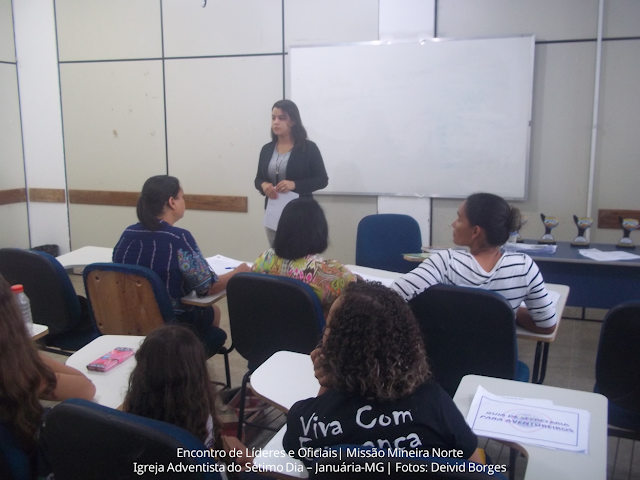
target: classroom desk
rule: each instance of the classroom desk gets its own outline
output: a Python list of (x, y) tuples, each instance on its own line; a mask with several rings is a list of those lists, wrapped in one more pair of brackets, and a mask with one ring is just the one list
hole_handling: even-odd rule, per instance
[[(604, 479), (606, 474), (607, 430), (607, 399), (602, 395), (553, 387), (473, 375), (468, 375), (463, 378), (454, 397), (454, 403), (466, 417), (478, 384), (497, 395), (509, 395), (525, 397), (551, 399), (555, 404), (584, 409), (591, 411), (588, 454), (549, 449), (522, 444), (521, 449), (527, 452), (528, 458), (525, 480), (543, 480), (577, 478), (582, 480), (593, 479)], [(291, 352), (278, 352), (261, 365), (252, 375), (251, 384), (255, 393), (271, 403), (287, 411), (296, 401), (315, 396), (319, 388), (319, 384), (313, 375), (313, 367), (309, 356)], [(288, 456), (282, 458), (258, 457), (253, 462), (263, 468), (283, 468), (286, 474), (282, 477), (299, 478), (308, 478), (307, 470), (286, 472), (286, 466), (290, 464), (290, 470), (299, 469), (303, 462)], [(283, 451), (282, 441), (286, 430), (286, 424), (263, 449), (268, 452)]]
[[(556, 304), (557, 320), (556, 328), (552, 334), (540, 334), (529, 331), (519, 326), (516, 327), (516, 337), (528, 340), (532, 340), (537, 342), (532, 373), (532, 382), (542, 384), (545, 377), (550, 344), (555, 340), (560, 327), (561, 318), (571, 289), (565, 285), (548, 284), (547, 282), (546, 286), (549, 291), (555, 291), (561, 295)], [(359, 274), (365, 279), (376, 279), (388, 286), (396, 279), (403, 274), (354, 265), (345, 265), (353, 272)]]
[(607, 420), (608, 410), (606, 397), (598, 394), (494, 378), (472, 375), (468, 375), (463, 378), (454, 397), (455, 404), (466, 418), (476, 389), (480, 385), (493, 394), (532, 398), (551, 399), (554, 404), (588, 410), (591, 414), (590, 423), (588, 454), (557, 450), (527, 445), (521, 445), (529, 456), (524, 480), (544, 480), (567, 479), (593, 480), (606, 478), (607, 452)]
[(66, 364), (82, 372), (93, 382), (96, 388), (96, 394), (93, 401), (102, 405), (113, 408), (118, 408), (123, 402), (126, 394), (130, 374), (136, 365), (135, 356), (128, 359), (108, 372), (98, 372), (87, 370), (86, 365), (117, 347), (129, 347), (137, 350), (145, 337), (141, 336), (113, 335), (104, 335), (95, 339), (76, 352), (67, 359)]
[(62, 255), (55, 257), (62, 265), (65, 269), (69, 269), (81, 267), (85, 267), (92, 263), (111, 263), (112, 259), (113, 249), (111, 248), (90, 246), (86, 246)]
[(48, 326), (35, 323), (34, 324), (33, 322), (32, 327), (30, 332), (32, 340), (37, 340), (45, 336), (49, 333)]
[[(609, 309), (624, 301), (640, 298), (640, 260), (631, 260), (611, 262), (600, 262), (586, 258), (579, 254), (580, 248), (571, 246), (569, 242), (557, 242), (556, 252), (552, 254), (535, 253), (530, 255), (538, 266), (546, 282), (567, 285), (572, 289), (566, 304), (573, 306)], [(620, 249), (611, 244), (601, 244), (591, 243), (588, 248), (596, 248), (603, 251), (628, 251), (629, 253), (640, 254), (640, 249)], [(525, 243), (535, 244), (538, 240), (525, 240)]]

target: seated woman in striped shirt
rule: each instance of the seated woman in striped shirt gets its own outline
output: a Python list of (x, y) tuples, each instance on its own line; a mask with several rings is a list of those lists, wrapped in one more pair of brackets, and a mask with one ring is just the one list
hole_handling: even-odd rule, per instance
[[(517, 324), (535, 333), (552, 333), (557, 325), (555, 307), (548, 294), (541, 274), (537, 266), (529, 256), (523, 253), (505, 252), (500, 248), (508, 239), (510, 232), (518, 230), (521, 221), (520, 212), (499, 196), (486, 193), (477, 193), (468, 197), (457, 210), (458, 217), (453, 223), (453, 243), (469, 248), (469, 252), (449, 249), (434, 253), (415, 269), (396, 280), (392, 286), (407, 302), (429, 287), (436, 284), (444, 284), (480, 288), (496, 292), (504, 296), (515, 311)], [(524, 299), (527, 308), (519, 307)]]

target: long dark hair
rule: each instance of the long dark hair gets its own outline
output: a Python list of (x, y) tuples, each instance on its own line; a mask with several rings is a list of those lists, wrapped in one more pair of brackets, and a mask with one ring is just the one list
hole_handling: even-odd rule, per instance
[[(283, 99), (278, 101), (273, 105), (272, 109), (277, 108), (286, 113), (293, 124), (291, 128), (291, 135), (294, 143), (294, 147), (305, 148), (305, 142), (308, 137), (307, 132), (302, 122), (299, 110), (295, 103), (290, 100)], [(271, 129), (271, 137), (274, 142), (278, 140), (278, 138)]]
[(351, 282), (338, 299), (338, 304), (332, 312), (328, 326), (329, 331), (322, 346), (324, 355), (321, 359), (322, 367), (331, 376), (333, 387), (340, 391), (382, 401), (392, 401), (409, 396), (430, 377), (430, 372), (419, 327), (410, 307), (396, 292), (376, 282)]
[(278, 225), (274, 242), (274, 249), (277, 256), (290, 260), (301, 258), (311, 254), (318, 254), (324, 252), (328, 245), (328, 224), (322, 208), (315, 200), (308, 198), (298, 198), (287, 204), (283, 210)]
[(41, 394), (50, 395), (56, 387), (56, 377), (50, 368), (44, 364), (38, 353), (34, 343), (28, 334), (14, 295), (5, 279), (0, 274), (0, 422), (6, 425), (25, 449), (32, 449), (35, 445), (35, 438), (43, 410), (38, 398), (43, 382), (45, 387)]
[(479, 226), (485, 230), (486, 238), (487, 243), (491, 246), (501, 246), (508, 240), (510, 233), (518, 230), (521, 226), (521, 215), (519, 210), (515, 207), (509, 205), (502, 197), (488, 193), (478, 193), (470, 195), (466, 200), (465, 207), (465, 213), (469, 222), (472, 227)]
[(169, 199), (177, 196), (180, 190), (180, 183), (178, 179), (174, 177), (166, 175), (158, 175), (147, 179), (143, 186), (140, 198), (138, 199), (136, 212), (140, 223), (150, 230), (154, 231), (159, 229), (160, 225), (158, 217), (162, 212)]
[(137, 364), (129, 379), (129, 388), (124, 401), (124, 411), (173, 424), (187, 430), (203, 442), (208, 438), (207, 423), (211, 415), (214, 427), (215, 449), (222, 449), (221, 425), (216, 416), (215, 407), (215, 394), (211, 384), (206, 364), (207, 359), (203, 345), (191, 330), (181, 325), (165, 325), (154, 330), (147, 335), (136, 355)]

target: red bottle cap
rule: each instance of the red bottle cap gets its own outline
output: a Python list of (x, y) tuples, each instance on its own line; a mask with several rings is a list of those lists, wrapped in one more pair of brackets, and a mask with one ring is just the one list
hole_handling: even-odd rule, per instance
[(14, 293), (22, 293), (24, 292), (24, 288), (23, 285), (19, 284), (17, 284), (12, 286), (11, 287), (11, 291)]

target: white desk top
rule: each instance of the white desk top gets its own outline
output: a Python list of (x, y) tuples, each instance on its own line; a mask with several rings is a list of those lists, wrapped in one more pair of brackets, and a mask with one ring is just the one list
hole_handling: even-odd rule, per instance
[(67, 359), (66, 364), (84, 373), (94, 384), (96, 388), (96, 394), (93, 401), (107, 407), (116, 408), (122, 404), (128, 387), (129, 376), (137, 364), (134, 356), (107, 372), (99, 372), (87, 370), (86, 365), (117, 347), (128, 347), (137, 350), (145, 337), (141, 336), (111, 335), (104, 335), (97, 338), (76, 352)]
[[(302, 399), (316, 397), (321, 386), (314, 375), (313, 364), (309, 355), (285, 351), (281, 351), (274, 354), (251, 374), (251, 388), (257, 395), (286, 413), (294, 403)], [(292, 379), (295, 379), (295, 388), (292, 388)]]
[(606, 397), (599, 394), (521, 382), (467, 374), (462, 380), (454, 397), (455, 404), (466, 418), (478, 385), (482, 385), (488, 391), (497, 395), (508, 395), (532, 398), (550, 399), (557, 405), (584, 409), (591, 412), (588, 454), (549, 449), (530, 445), (521, 446), (528, 452), (529, 457), (524, 480), (581, 479), (579, 480), (606, 479), (607, 449), (607, 420), (608, 410)]
[(56, 258), (63, 266), (65, 269), (69, 269), (79, 267), (85, 267), (92, 263), (111, 263), (112, 259), (113, 249), (111, 248), (90, 246), (86, 246), (65, 254), (61, 255)]
[(33, 340), (37, 340), (47, 335), (49, 331), (48, 326), (34, 323), (33, 322), (30, 333)]

